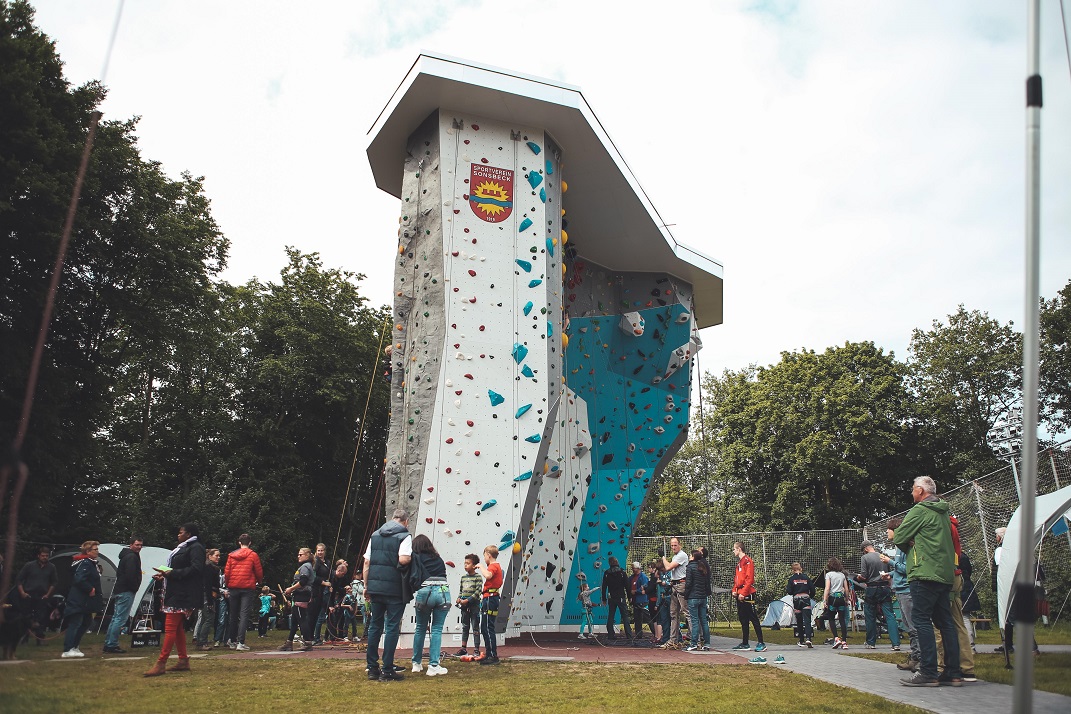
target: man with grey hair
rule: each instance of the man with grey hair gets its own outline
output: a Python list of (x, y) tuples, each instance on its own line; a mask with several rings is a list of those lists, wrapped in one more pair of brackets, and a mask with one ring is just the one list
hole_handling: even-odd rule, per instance
[[(912, 618), (917, 634), (920, 652), (919, 672), (912, 677), (900, 680), (905, 686), (932, 687), (940, 685), (961, 686), (963, 681), (957, 635), (950, 607), (950, 595), (954, 580), (955, 556), (948, 503), (937, 498), (937, 488), (933, 479), (926, 475), (915, 479), (911, 489), (914, 505), (894, 533), (894, 544), (906, 553), (908, 582), (913, 604)], [(945, 671), (938, 677), (935, 627), (941, 631), (943, 643)]]
[[(366, 657), (369, 680), (397, 681), (403, 678), (394, 668), (394, 657), (399, 637), (401, 618), (408, 600), (403, 587), (403, 579), (406, 575), (412, 558), (412, 537), (408, 530), (409, 514), (405, 509), (396, 509), (391, 519), (373, 534), (364, 555), (363, 578), (366, 585), (366, 597), (370, 603), (370, 620), (367, 630), (367, 648)], [(381, 669), (379, 659), (379, 645), (383, 637), (383, 663)]]

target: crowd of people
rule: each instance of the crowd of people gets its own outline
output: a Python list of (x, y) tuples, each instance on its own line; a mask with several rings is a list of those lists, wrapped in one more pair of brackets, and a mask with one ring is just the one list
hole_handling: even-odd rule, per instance
[[(265, 582), (263, 566), (248, 534), (241, 534), (221, 569), (221, 550), (204, 548), (195, 524), (182, 524), (165, 565), (154, 570), (162, 644), (158, 659), (144, 676), (190, 670), (185, 630), (192, 624), (194, 647), (205, 650), (223, 646), (247, 652), (246, 636), (255, 629), (262, 638), (274, 623), (289, 625), (282, 650), (309, 650), (326, 642), (358, 642), (358, 621), (365, 620), (368, 679), (386, 681), (402, 680), (404, 668), (394, 663), (404, 607), (413, 600), (416, 617), (411, 671), (424, 673), (423, 650), (428, 642), (427, 676), (446, 675), (441, 635), (449, 608), (458, 607), (462, 628), (461, 647), (454, 655), (488, 665), (498, 664), (496, 625), (503, 575), (495, 545), (465, 557), (456, 598), (451, 597), (446, 565), (428, 536), (409, 533), (409, 514), (401, 508), (371, 536), (363, 556), (363, 571), (353, 572), (344, 558), (328, 563), (326, 545), (298, 549), (292, 583), (276, 594)], [(974, 680), (974, 639), (969, 614), (978, 608), (969, 558), (960, 545), (959, 524), (930, 477), (919, 477), (911, 484), (913, 506), (904, 517), (888, 521), (886, 550), (863, 540), (859, 573), (847, 573), (840, 558), (829, 558), (821, 583), (819, 627), (828, 623), (832, 636), (824, 643), (836, 649), (848, 648), (848, 624), (856, 597), (861, 598), (865, 624), (864, 649), (876, 649), (883, 625), (893, 652), (901, 651), (901, 634), (906, 634), (909, 650), (898, 668), (909, 673), (901, 682), (912, 687), (952, 685)], [(665, 649), (710, 650), (709, 607), (713, 578), (705, 546), (686, 552), (678, 538), (669, 539), (670, 550), (647, 563), (632, 562), (630, 574), (611, 556), (598, 591), (580, 571), (580, 639), (594, 639), (593, 595), (598, 592), (606, 609), (606, 640), (639, 640), (647, 627), (652, 644)], [(98, 541), (86, 541), (73, 559), (72, 584), (65, 603), (64, 658), (83, 657), (79, 644), (94, 614), (103, 612)], [(755, 565), (744, 542), (734, 542), (732, 550), (736, 563), (730, 593), (741, 628), (741, 641), (732, 650), (751, 651), (754, 631), (754, 664), (765, 664), (763, 628), (756, 610)], [(58, 577), (45, 547), (19, 573), (13, 595), (30, 621), (30, 631), (40, 639)], [(120, 555), (112, 597), (115, 611), (105, 637), (103, 653), (122, 654), (119, 639), (142, 584), (141, 538), (133, 538)], [(796, 561), (784, 589), (792, 606), (798, 647), (813, 649), (815, 596), (818, 585)], [(177, 663), (166, 667), (171, 650), (177, 650)], [(1012, 625), (1005, 632), (1009, 650)]]

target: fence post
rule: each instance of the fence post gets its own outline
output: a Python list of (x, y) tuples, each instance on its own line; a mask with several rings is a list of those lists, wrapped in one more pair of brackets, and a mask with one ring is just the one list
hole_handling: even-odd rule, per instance
[(765, 531), (761, 535), (762, 541), (763, 563), (764, 589), (768, 587), (768, 582), (769, 580), (767, 568), (767, 557)]
[(971, 482), (973, 492), (975, 497), (984, 545), (987, 556), (987, 567), (992, 578), (993, 557), (989, 548), (988, 537), (988, 529), (985, 522), (982, 505), (979, 494), (981, 490), (976, 480)]

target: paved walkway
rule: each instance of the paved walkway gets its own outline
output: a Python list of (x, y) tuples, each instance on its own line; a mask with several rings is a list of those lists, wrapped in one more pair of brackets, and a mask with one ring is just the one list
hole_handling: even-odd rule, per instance
[[(763, 655), (771, 663), (780, 653), (786, 660), (785, 669), (838, 685), (863, 691), (892, 700), (942, 714), (961, 714), (972, 711), (985, 712), (1012, 712), (1013, 686), (986, 682), (966, 683), (961, 687), (914, 688), (901, 685), (898, 680), (905, 674), (888, 663), (851, 656), (845, 653), (820, 644), (809, 650), (801, 649), (794, 645), (771, 645)], [(1071, 711), (1071, 697), (1034, 690), (1032, 711), (1038, 714), (1066, 714)], [(712, 636), (712, 648), (731, 651), (731, 647), (739, 643), (738, 639)], [(1065, 646), (1046, 646), (1044, 651), (1063, 651)], [(749, 659), (756, 656), (753, 651), (738, 654), (741, 658)]]

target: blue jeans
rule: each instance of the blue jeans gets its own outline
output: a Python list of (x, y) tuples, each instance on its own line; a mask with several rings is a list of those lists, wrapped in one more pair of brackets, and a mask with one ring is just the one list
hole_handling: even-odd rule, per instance
[(891, 644), (898, 647), (900, 643), (899, 631), (893, 610), (891, 598), (891, 590), (887, 588), (875, 588), (871, 587), (866, 594), (863, 607), (866, 627), (866, 644), (876, 645), (878, 634), (878, 620), (877, 613), (879, 608), (884, 614)]
[(123, 626), (127, 624), (135, 592), (130, 592), (117, 593), (113, 599), (114, 607), (112, 618), (107, 631), (104, 643), (104, 647), (109, 648), (117, 648), (119, 644), (119, 637)]
[(688, 599), (688, 607), (691, 623), (690, 637), (692, 646), (710, 646), (710, 636), (708, 618), (708, 603), (706, 598)]
[(64, 651), (68, 651), (72, 649), (77, 648), (85, 632), (88, 628), (91, 622), (91, 616), (87, 613), (76, 613), (67, 617), (67, 627), (64, 639)]
[(413, 642), (413, 652), (412, 661), (416, 664), (421, 661), (426, 635), (430, 621), (429, 667), (437, 666), (440, 662), (441, 643), (443, 626), (449, 609), (438, 608), (430, 611), (416, 611), (416, 624)]
[(909, 582), (913, 605), (912, 620), (916, 630), (920, 652), (919, 672), (924, 676), (934, 679), (938, 678), (935, 627), (942, 633), (945, 667), (944, 677), (949, 678), (962, 678), (958, 642), (958, 635), (952, 619), (950, 601), (951, 585), (928, 580), (914, 580)]
[(214, 602), (209, 602), (198, 611), (194, 631), (194, 643), (200, 645), (206, 645), (209, 640), (209, 635), (213, 625), (216, 620), (216, 606)]
[(399, 637), (401, 620), (406, 604), (400, 601), (373, 599), (370, 605), (370, 621), (367, 633), (367, 643), (366, 662), (370, 672), (380, 670), (379, 653), (379, 648), (381, 637), (383, 642), (383, 658), (382, 671), (393, 672), (394, 657)]

